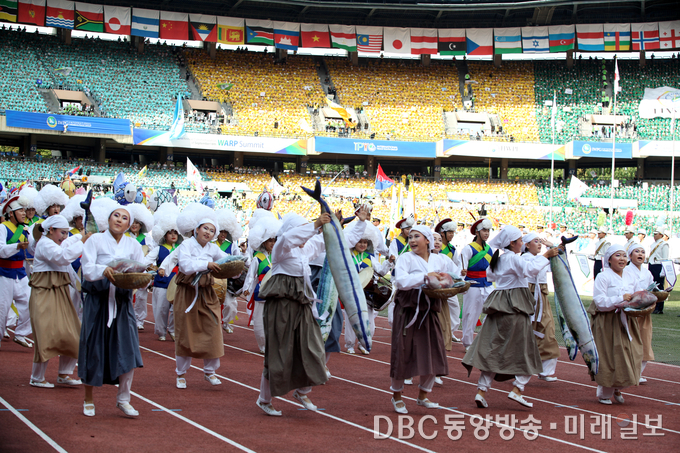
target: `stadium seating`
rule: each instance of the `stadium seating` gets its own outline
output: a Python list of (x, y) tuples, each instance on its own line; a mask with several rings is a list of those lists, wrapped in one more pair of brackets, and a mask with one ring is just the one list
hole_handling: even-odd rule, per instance
[[(236, 116), (237, 122), (222, 127), (222, 133), (233, 135), (252, 135), (256, 133), (267, 136), (292, 137), (301, 137), (309, 135), (300, 128), (299, 123), (302, 119), (309, 122), (310, 115), (306, 107), (322, 103), (324, 94), (321, 88), (313, 57), (289, 56), (285, 63), (276, 63), (273, 54), (249, 52), (245, 53), (218, 49), (216, 59), (211, 59), (205, 52), (197, 50), (189, 50), (184, 54), (190, 69), (202, 91), (203, 95), (210, 100), (221, 102), (227, 101), (232, 104)], [(228, 91), (217, 86), (224, 83), (234, 83)]]
[(432, 61), (430, 66), (424, 68), (419, 61), (407, 60), (369, 60), (359, 66), (353, 66), (347, 59), (333, 58), (325, 58), (331, 77), (342, 105), (364, 111), (369, 120), (371, 133), (375, 133), (375, 139), (436, 141), (444, 137), (443, 110), (451, 111), (462, 107), (460, 96), (457, 68), (450, 63)]

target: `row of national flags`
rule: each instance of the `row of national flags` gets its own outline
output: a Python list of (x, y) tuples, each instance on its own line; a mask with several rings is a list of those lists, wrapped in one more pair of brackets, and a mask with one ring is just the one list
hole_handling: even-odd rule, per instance
[(680, 48), (680, 21), (642, 23), (558, 25), (551, 26), (475, 29), (439, 29), (313, 24), (236, 18), (199, 14), (193, 14), (114, 6), (105, 6), (66, 0), (0, 0), (0, 20), (52, 27), (164, 39), (215, 42), (234, 45), (258, 44), (291, 50), (299, 48), (336, 48), (351, 52), (378, 53), (382, 51), (400, 54), (479, 55), (563, 52), (576, 49), (587, 52), (665, 50)]

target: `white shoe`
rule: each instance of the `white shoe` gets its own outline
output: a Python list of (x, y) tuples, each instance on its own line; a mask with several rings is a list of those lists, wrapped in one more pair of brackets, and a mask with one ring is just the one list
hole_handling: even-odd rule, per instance
[(478, 408), (488, 408), (488, 404), (483, 396), (476, 394), (475, 398), (475, 402)]
[(166, 341), (166, 337), (164, 336), (159, 336), (158, 339), (160, 341)]
[(134, 407), (127, 403), (117, 403), (116, 406), (118, 408), (128, 416), (135, 417), (139, 415), (139, 412), (133, 408)]
[(211, 374), (213, 375), (204, 375), (204, 378), (205, 380), (210, 382), (213, 386), (222, 384), (222, 383), (215, 374)]
[(395, 401), (392, 397), (391, 401), (396, 412), (402, 414), (408, 414), (405, 404), (402, 400)]
[(31, 379), (30, 381), (30, 385), (35, 387), (44, 388), (54, 388), (54, 384), (52, 384), (44, 380), (42, 382)]
[(465, 347), (465, 352), (467, 353), (470, 348), (470, 346), (466, 346), (468, 347)]
[(616, 393), (616, 391), (613, 396), (615, 401), (621, 404), (623, 404), (625, 401), (621, 392)]
[(404, 382), (405, 385), (413, 385), (413, 381), (412, 378), (407, 378), (409, 379), (405, 379)]
[(543, 380), (547, 382), (553, 382), (557, 381), (557, 378), (554, 376), (547, 376), (539, 374), (538, 376), (539, 380)]
[(419, 406), (423, 406), (429, 409), (430, 408), (438, 408), (440, 404), (432, 402), (428, 399), (426, 398), (423, 400), (417, 399), (417, 405)]
[(459, 343), (462, 341), (459, 338), (452, 334), (452, 341), (454, 342)]
[(647, 379), (643, 377), (640, 377), (639, 382), (639, 384), (643, 384), (647, 383)]
[(328, 379), (330, 380), (332, 377), (332, 375), (328, 368), (329, 367), (325, 367), (326, 374)]
[(256, 401), (257, 406), (263, 410), (267, 415), (274, 416), (281, 416), (282, 412), (274, 409), (271, 403), (267, 403), (261, 402), (259, 398), (258, 397), (257, 403)]
[(89, 404), (85, 402), (84, 401), (83, 410), (83, 415), (91, 417), (95, 416), (95, 408), (94, 404)]
[(513, 391), (512, 391), (508, 394), (508, 398), (509, 398), (515, 401), (524, 406), (529, 408), (533, 407), (533, 404), (526, 401), (523, 397), (523, 396), (518, 394)]
[(599, 398), (599, 403), (606, 405), (611, 405), (612, 403), (610, 399)]
[(13, 340), (16, 343), (26, 348), (32, 348), (32, 346), (31, 344), (27, 342), (26, 338), (21, 336), (16, 336), (16, 334)]
[(369, 353), (362, 345), (358, 345), (358, 348), (360, 352), (364, 355), (369, 355)]
[(7, 332), (4, 333), (4, 338), (10, 338), (10, 334)]
[(137, 327), (138, 329), (138, 331), (142, 331), (144, 330), (144, 326), (142, 325), (141, 325)]
[(187, 387), (186, 378), (184, 377), (177, 377), (176, 380), (176, 387), (179, 389), (186, 389)]
[(69, 376), (65, 377), (67, 378), (58, 377), (57, 383), (59, 384), (74, 385), (81, 385), (82, 383), (83, 382), (79, 379), (77, 380), (73, 379)]
[(350, 347), (349, 349), (348, 347), (346, 352), (349, 354), (355, 354), (355, 352), (354, 348)]
[(317, 410), (317, 406), (313, 404), (307, 395), (300, 394), (297, 390), (293, 393), (293, 397), (297, 400), (303, 405), (305, 409), (312, 411), (316, 411)]
[(443, 379), (442, 381), (441, 377), (437, 376), (436, 378), (435, 376), (435, 384), (442, 385), (443, 385)]
[(169, 334), (173, 341), (175, 341), (175, 334), (173, 333), (169, 333)]
[(223, 323), (223, 329), (226, 333), (231, 334), (233, 333), (233, 327), (230, 325), (225, 323), (224, 325)]

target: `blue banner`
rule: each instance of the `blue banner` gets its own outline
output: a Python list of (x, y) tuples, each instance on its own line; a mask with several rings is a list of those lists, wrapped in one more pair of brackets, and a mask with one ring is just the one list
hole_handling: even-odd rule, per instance
[[(613, 143), (601, 142), (595, 142), (573, 141), (572, 145), (573, 157), (580, 157), (607, 158), (612, 158), (612, 153)], [(615, 157), (618, 159), (632, 159), (632, 143), (616, 143), (616, 148)]]
[(6, 123), (8, 127), (59, 131), (65, 132), (103, 134), (112, 135), (131, 135), (130, 121), (126, 119), (116, 119), (93, 117), (50, 114), (22, 112), (18, 111), (6, 110)]
[(397, 157), (436, 158), (436, 143), (430, 142), (410, 142), (383, 140), (368, 140), (344, 138), (315, 137), (315, 145), (314, 150), (318, 153), (327, 153), (384, 156)]

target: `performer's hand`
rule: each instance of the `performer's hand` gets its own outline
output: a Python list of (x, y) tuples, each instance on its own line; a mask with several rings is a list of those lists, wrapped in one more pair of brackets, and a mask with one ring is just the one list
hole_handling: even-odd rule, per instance
[(323, 225), (328, 223), (331, 222), (331, 218), (329, 213), (324, 213), (318, 218), (317, 218), (314, 224), (314, 227), (318, 229), (319, 228)]
[(558, 256), (559, 250), (558, 248), (551, 248), (546, 251), (543, 256), (548, 259), (552, 257)]
[(219, 272), (220, 270), (220, 265), (215, 262), (209, 262), (207, 266), (208, 270), (214, 272)]
[(341, 209), (337, 209), (334, 214), (338, 221), (342, 222), (343, 218), (343, 217)]
[(627, 293), (623, 295), (623, 300), (626, 301), (631, 301), (632, 299), (632, 294)]
[(362, 221), (363, 221), (367, 220), (370, 216), (367, 206), (364, 205), (363, 204), (357, 212), (357, 218)]
[(81, 239), (83, 243), (87, 243), (85, 242), (91, 237), (93, 233), (90, 232), (82, 236), (82, 239)]
[(395, 263), (396, 259), (397, 258), (393, 255), (391, 255), (388, 260), (391, 263)]
[(158, 275), (161, 277), (164, 277), (165, 276), (165, 272), (164, 269), (159, 269), (158, 271)]
[(243, 296), (247, 299), (248, 298), (250, 293), (249, 294), (249, 290), (248, 292), (247, 290), (243, 292)]
[(114, 282), (113, 277), (114, 273), (114, 269), (110, 267), (108, 267), (104, 270), (103, 275), (103, 276), (109, 280), (109, 282), (113, 283)]
[(465, 277), (467, 273), (467, 270), (464, 269), (460, 271), (460, 275), (463, 277)]
[(24, 250), (28, 248), (29, 243), (27, 242), (18, 242), (17, 245), (17, 250)]

